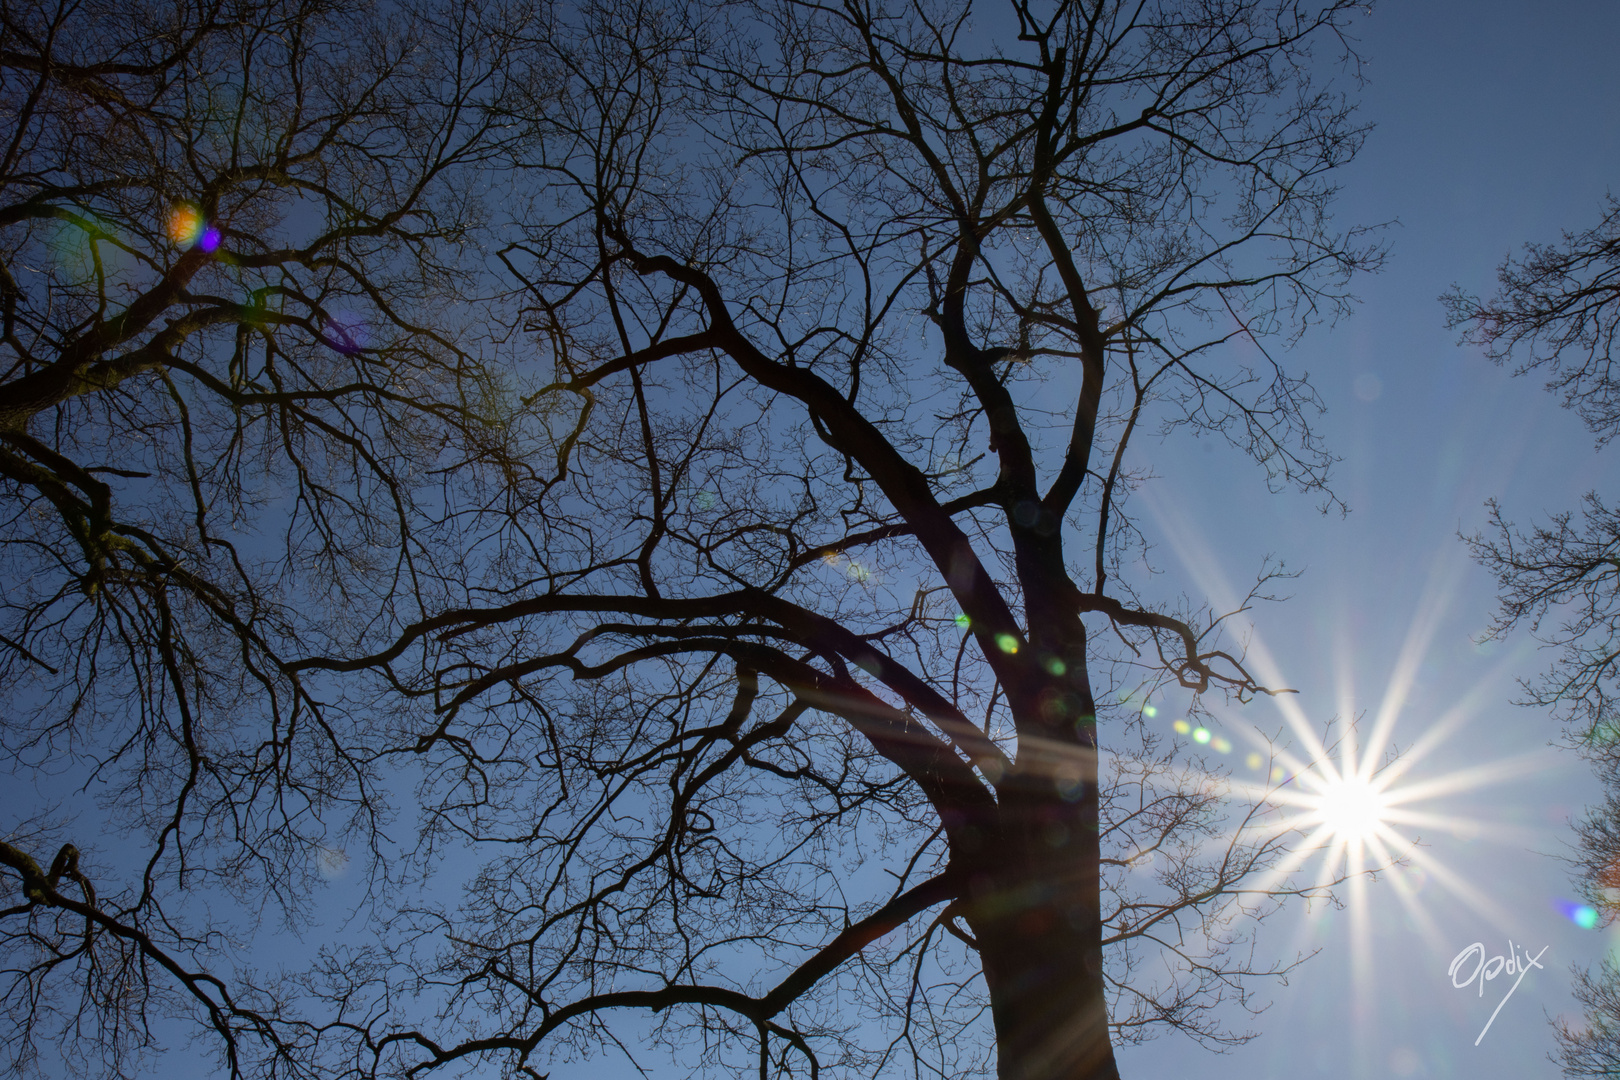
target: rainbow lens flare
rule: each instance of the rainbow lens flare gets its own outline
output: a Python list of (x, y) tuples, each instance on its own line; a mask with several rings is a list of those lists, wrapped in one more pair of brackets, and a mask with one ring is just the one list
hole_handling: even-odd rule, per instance
[(1568, 901), (1560, 901), (1557, 906), (1560, 912), (1574, 924), (1583, 929), (1593, 929), (1599, 924), (1599, 914), (1596, 909), (1589, 905)]
[(223, 236), (217, 227), (206, 224), (200, 209), (192, 203), (177, 204), (171, 211), (167, 223), (167, 231), (170, 241), (185, 250), (194, 246), (211, 253), (219, 247)]

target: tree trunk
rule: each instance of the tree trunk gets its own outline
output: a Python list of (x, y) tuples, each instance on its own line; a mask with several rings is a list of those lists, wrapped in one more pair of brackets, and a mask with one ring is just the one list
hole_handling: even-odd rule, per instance
[(1109, 1035), (1102, 957), (1100, 903), (1100, 857), (1095, 750), (1076, 748), (1061, 756), (1068, 761), (1077, 749), (1089, 756), (1089, 773), (1076, 783), (1060, 763), (1054, 770), (1053, 755), (1021, 753), (1018, 768), (1025, 782), (1001, 785), (1000, 824), (971, 883), (967, 919), (975, 934), (990, 995), (998, 1049), (1000, 1080), (1119, 1080)]

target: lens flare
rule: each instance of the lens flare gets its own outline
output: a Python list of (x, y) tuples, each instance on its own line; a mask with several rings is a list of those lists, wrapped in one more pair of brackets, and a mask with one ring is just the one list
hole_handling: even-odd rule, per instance
[(1563, 901), (1558, 904), (1559, 911), (1577, 926), (1583, 929), (1595, 929), (1600, 921), (1600, 916), (1596, 909), (1589, 905), (1567, 901)]
[(199, 208), (190, 204), (179, 204), (171, 210), (167, 224), (168, 237), (174, 244), (187, 249), (196, 243), (203, 231), (203, 218)]
[(167, 235), (171, 242), (182, 249), (198, 248), (209, 253), (216, 251), (222, 242), (222, 233), (217, 227), (207, 223), (199, 207), (190, 203), (179, 203), (171, 209), (166, 225)]

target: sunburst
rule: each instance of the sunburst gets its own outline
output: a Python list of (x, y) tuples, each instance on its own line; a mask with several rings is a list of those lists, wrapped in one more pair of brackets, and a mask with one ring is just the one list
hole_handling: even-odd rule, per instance
[[(1276, 866), (1263, 884), (1267, 888), (1295, 878), (1319, 855), (1318, 882), (1347, 882), (1352, 904), (1364, 899), (1366, 878), (1385, 868), (1408, 862), (1490, 921), (1501, 924), (1507, 917), (1487, 895), (1455, 874), (1421, 844), (1425, 833), (1471, 834), (1478, 825), (1477, 818), (1445, 812), (1436, 801), (1518, 778), (1547, 767), (1545, 754), (1530, 754), (1419, 777), (1418, 769), (1432, 769), (1437, 755), (1471, 720), (1504, 701), (1508, 664), (1430, 721), (1410, 745), (1396, 746), (1395, 731), (1411, 702), (1419, 673), (1470, 565), (1460, 547), (1437, 551), (1395, 661), (1369, 725), (1340, 728), (1336, 737), (1291, 694), (1273, 698), (1290, 736), (1285, 749), (1253, 728), (1253, 718), (1230, 715), (1229, 733), (1252, 730), (1250, 762), (1265, 762), (1259, 781), (1233, 780), (1232, 794), (1255, 803), (1268, 802), (1283, 811), (1271, 818), (1271, 827), (1303, 834), (1289, 857)], [(1230, 611), (1243, 605), (1201, 535), (1174, 505), (1149, 497), (1150, 508), (1182, 564), (1202, 592)], [(1357, 716), (1363, 708), (1352, 689), (1355, 648), (1347, 632), (1334, 651), (1340, 662), (1337, 715)], [(1247, 646), (1247, 665), (1269, 686), (1293, 685), (1258, 634)], [(1420, 926), (1433, 926), (1409, 889), (1395, 891)], [(1496, 835), (1505, 839), (1512, 829), (1497, 826)]]
[[(1344, 904), (1349, 939), (1341, 947), (1352, 988), (1348, 1027), (1370, 1024), (1378, 1007), (1371, 888), (1392, 891), (1414, 932), (1412, 946), (1431, 952), (1441, 971), (1453, 936), (1436, 923), (1434, 886), (1499, 930), (1511, 931), (1512, 917), (1483, 889), (1450, 867), (1423, 843), (1426, 836), (1489, 837), (1499, 843), (1529, 848), (1533, 833), (1498, 819), (1485, 831), (1477, 814), (1448, 812), (1447, 799), (1497, 784), (1504, 787), (1555, 764), (1551, 751), (1542, 750), (1459, 768), (1440, 764), (1457, 751), (1457, 738), (1474, 720), (1499, 708), (1510, 697), (1511, 673), (1524, 667), (1524, 656), (1508, 658), (1437, 715), (1428, 713), (1413, 741), (1397, 746), (1396, 726), (1411, 729), (1418, 676), (1470, 566), (1456, 547), (1437, 551), (1391, 671), (1370, 714), (1353, 689), (1357, 663), (1365, 659), (1344, 618), (1332, 652), (1338, 661), (1336, 714), (1342, 717), (1362, 716), (1361, 723), (1338, 729), (1336, 740), (1293, 694), (1274, 699), (1284, 722), (1286, 748), (1256, 730), (1247, 759), (1262, 770), (1254, 781), (1234, 780), (1231, 794), (1255, 804), (1277, 807), (1267, 826), (1296, 836), (1289, 852), (1253, 887), (1321, 895), (1331, 889)], [(1175, 507), (1150, 498), (1153, 510), (1183, 565), (1206, 596), (1230, 611), (1241, 606), (1200, 534)], [(1259, 637), (1248, 642), (1246, 664), (1267, 686), (1294, 686)], [(1320, 945), (1321, 924), (1306, 918), (1299, 923), (1296, 945), (1302, 954)], [(1255, 723), (1252, 716), (1216, 707), (1232, 739)]]
[[(1491, 922), (1499, 924), (1507, 917), (1487, 895), (1452, 872), (1422, 844), (1425, 833), (1469, 834), (1479, 825), (1476, 817), (1445, 812), (1440, 800), (1511, 780), (1546, 767), (1544, 754), (1523, 755), (1425, 776), (1418, 775), (1481, 709), (1502, 699), (1503, 687), (1495, 680), (1477, 685), (1469, 695), (1432, 721), (1410, 745), (1398, 748), (1394, 736), (1411, 694), (1415, 677), (1445, 605), (1446, 575), (1440, 574), (1433, 587), (1443, 595), (1420, 597), (1418, 611), (1365, 737), (1357, 725), (1341, 731), (1337, 741), (1291, 697), (1278, 700), (1293, 748), (1279, 751), (1257, 734), (1256, 742), (1271, 753), (1271, 770), (1265, 783), (1239, 781), (1233, 784), (1234, 795), (1280, 808), (1270, 827), (1302, 835), (1291, 856), (1273, 870), (1268, 886), (1305, 872), (1313, 859), (1317, 862), (1315, 882), (1325, 888), (1347, 882), (1352, 904), (1364, 903), (1366, 878), (1398, 865), (1409, 864)], [(1418, 926), (1433, 926), (1411, 890), (1395, 890)], [(1262, 668), (1276, 668), (1258, 642), (1250, 648)], [(1339, 705), (1347, 713), (1354, 705), (1344, 692)]]

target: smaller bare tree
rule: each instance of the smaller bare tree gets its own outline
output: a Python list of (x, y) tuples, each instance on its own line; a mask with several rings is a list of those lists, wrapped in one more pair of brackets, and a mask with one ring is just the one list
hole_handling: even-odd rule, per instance
[[(1493, 499), (1486, 531), (1466, 539), (1476, 559), (1497, 576), (1501, 608), (1489, 631), (1498, 638), (1523, 625), (1557, 654), (1541, 678), (1523, 681), (1522, 703), (1549, 708), (1563, 721), (1575, 747), (1593, 761), (1607, 793), (1605, 801), (1576, 824), (1578, 847), (1575, 864), (1582, 893), (1608, 922), (1620, 917), (1620, 610), (1620, 513), (1594, 491), (1586, 493), (1580, 518), (1566, 511), (1527, 531), (1516, 528)], [(1559, 244), (1527, 244), (1522, 255), (1501, 264), (1497, 293), (1486, 301), (1455, 288), (1443, 297), (1450, 327), (1463, 329), (1463, 340), (1483, 347), (1492, 361), (1515, 364), (1515, 373), (1546, 372), (1548, 388), (1581, 417), (1603, 448), (1620, 433), (1620, 380), (1616, 376), (1616, 333), (1620, 326), (1620, 201), (1611, 196), (1601, 222), (1586, 231), (1565, 234)], [(1568, 1076), (1614, 1076), (1620, 1073), (1620, 969), (1605, 961), (1597, 971), (1577, 971), (1574, 992), (1586, 1011), (1586, 1027), (1557, 1024), (1561, 1061)]]

